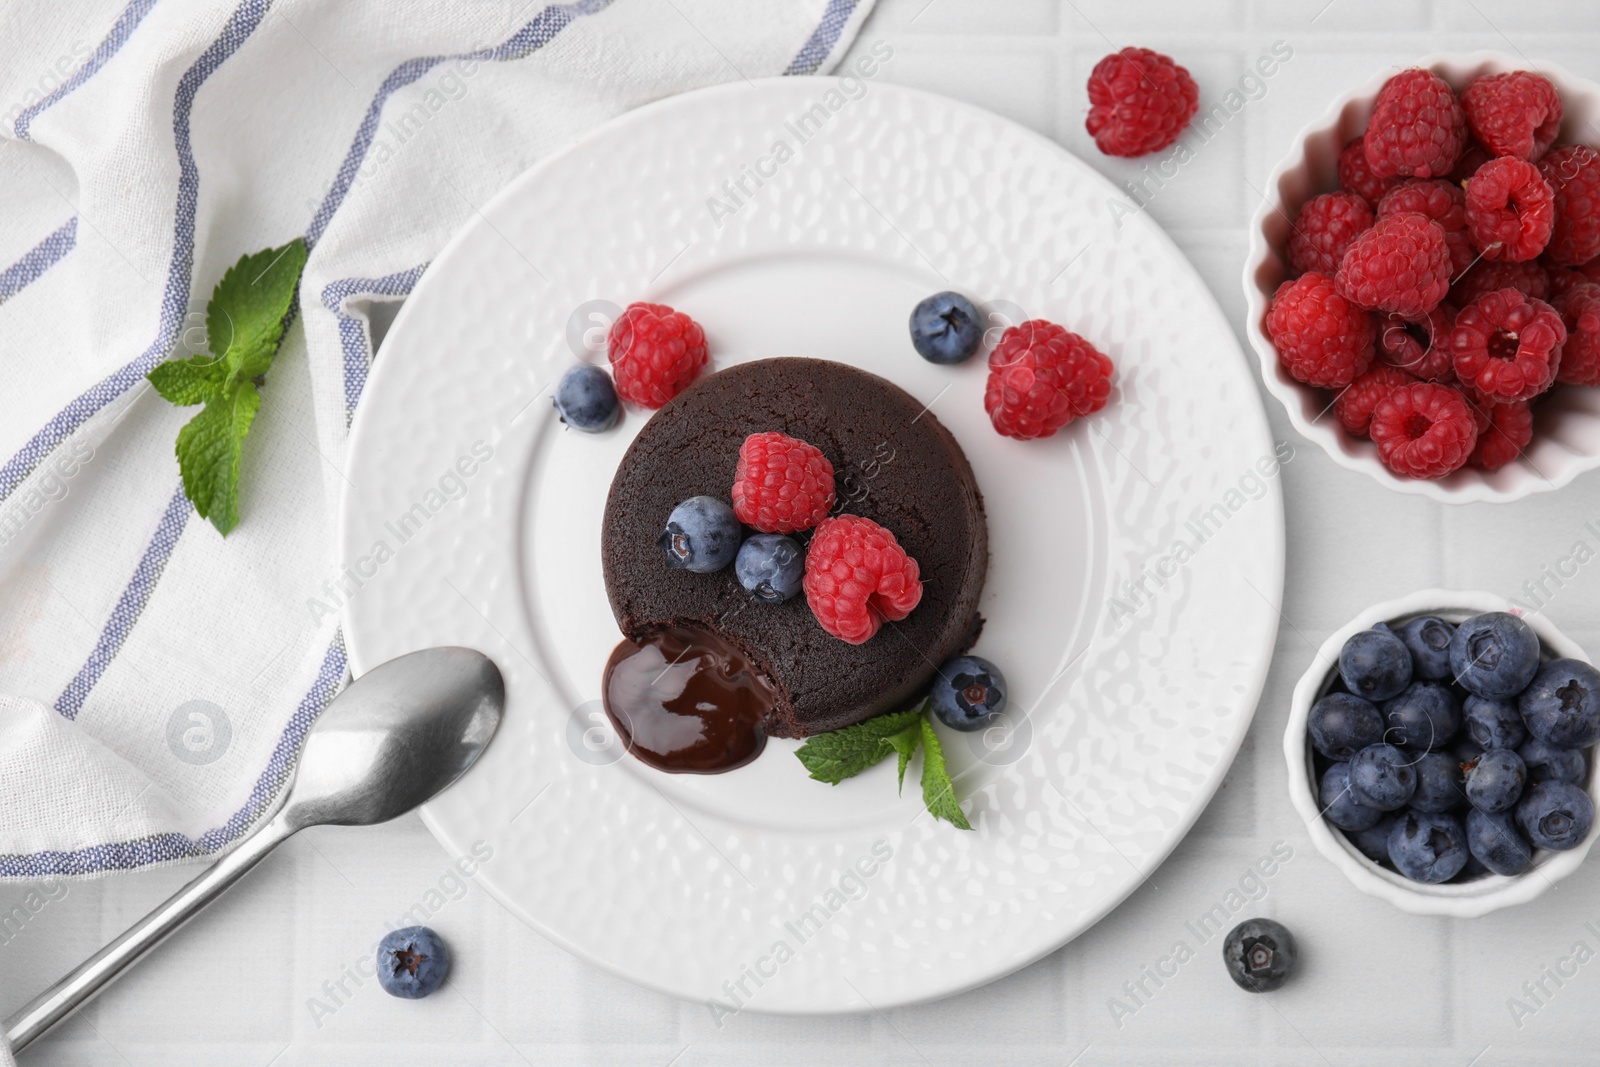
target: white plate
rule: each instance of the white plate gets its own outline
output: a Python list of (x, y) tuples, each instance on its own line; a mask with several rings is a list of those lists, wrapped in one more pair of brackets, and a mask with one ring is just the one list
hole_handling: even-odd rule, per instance
[[(423, 814), (448, 849), (493, 851), (478, 879), (519, 917), (577, 954), (643, 984), (685, 997), (759, 1011), (809, 1013), (882, 1008), (960, 991), (1024, 966), (1082, 932), (1136, 888), (1189, 829), (1226, 772), (1252, 716), (1275, 638), (1283, 559), (1282, 506), (1264, 412), (1230, 328), (1192, 268), (1148, 218), (1110, 211), (1116, 190), (1061, 148), (986, 111), (883, 84), (804, 79), (723, 86), (632, 112), (520, 177), (437, 258), (393, 325), (355, 421), (340, 537), (345, 563), (362, 583), (345, 610), (354, 671), (420, 646), (463, 643), (491, 653), (508, 676), (509, 708), (501, 733), (475, 770)], [(808, 780), (783, 740), (748, 767), (720, 776), (663, 775), (609, 749), (597, 701), (602, 664), (619, 637), (604, 594), (598, 551), (603, 503), (615, 465), (645, 416), (633, 410), (606, 436), (562, 432), (547, 392), (574, 358), (568, 322), (588, 301), (668, 301), (704, 325), (717, 366), (781, 354), (846, 360), (890, 378), (927, 403), (964, 445), (988, 503), (992, 556), (980, 649), (1008, 672), (1016, 729), (1010, 738), (944, 735), (976, 833), (962, 833), (921, 813), (914, 786), (898, 799), (889, 763), (835, 788)], [(914, 355), (905, 327), (913, 303), (939, 288), (958, 288), (1007, 313), (1052, 318), (1094, 339), (1117, 363), (1117, 390), (1107, 410), (1046, 442), (998, 437), (981, 409), (985, 367), (937, 368)], [(1183, 564), (1170, 559), (1201, 511), (1214, 531)]]

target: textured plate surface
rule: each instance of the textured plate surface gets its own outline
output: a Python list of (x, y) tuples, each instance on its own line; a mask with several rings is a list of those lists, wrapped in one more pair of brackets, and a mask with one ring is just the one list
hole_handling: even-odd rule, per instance
[[(500, 735), (475, 770), (423, 813), (447, 848), (494, 850), (477, 879), (521, 918), (572, 951), (641, 983), (728, 1010), (807, 1012), (866, 1010), (951, 994), (1026, 965), (1080, 933), (1127, 896), (1180, 840), (1221, 781), (1250, 722), (1274, 642), (1283, 566), (1283, 523), (1274, 446), (1240, 350), (1208, 291), (1150, 220), (1110, 209), (1118, 192), (1058, 146), (979, 109), (887, 85), (804, 79), (733, 85), (669, 100), (629, 115), (514, 181), (434, 262), (387, 337), (354, 426), (340, 536), (347, 577), (346, 631), (355, 672), (419, 646), (462, 643), (492, 654), (508, 677), (509, 709)], [(893, 380), (927, 404), (964, 445), (987, 501), (992, 555), (980, 649), (1007, 670), (1013, 707), (1006, 730), (942, 736), (976, 833), (962, 833), (921, 813), (914, 785), (899, 799), (889, 763), (834, 788), (810, 781), (781, 740), (747, 768), (720, 776), (664, 776), (619, 753), (598, 706), (600, 668), (618, 636), (602, 590), (598, 528), (610, 475), (645, 413), (631, 411), (605, 436), (563, 432), (548, 392), (576, 357), (603, 361), (593, 342), (615, 306), (639, 299), (671, 302), (705, 326), (716, 366), (783, 354), (847, 360)], [(909, 348), (905, 320), (918, 298), (951, 287), (983, 300), (997, 326), (1024, 316), (1058, 320), (1095, 341), (1118, 366), (1110, 407), (1046, 442), (997, 437), (982, 410), (982, 361), (953, 369), (927, 365)]]

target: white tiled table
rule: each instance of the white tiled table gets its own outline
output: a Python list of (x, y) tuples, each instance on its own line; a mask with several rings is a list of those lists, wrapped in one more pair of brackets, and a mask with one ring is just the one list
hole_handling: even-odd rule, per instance
[[(994, 1063), (1533, 1064), (1589, 1062), (1600, 1031), (1600, 958), (1588, 961), (1518, 1024), (1507, 1003), (1581, 943), (1600, 953), (1600, 863), (1593, 862), (1534, 904), (1470, 922), (1411, 917), (1359, 894), (1315, 851), (1287, 803), (1279, 744), (1290, 692), (1322, 637), (1368, 604), (1429, 583), (1512, 594), (1591, 535), (1583, 525), (1600, 517), (1600, 475), (1511, 507), (1447, 508), (1393, 493), (1338, 467), (1295, 435), (1270, 401), (1272, 428), (1298, 450), (1283, 476), (1290, 536), (1284, 619), (1266, 692), (1237, 762), (1195, 830), (1123, 907), (1078, 940), (1022, 973), (952, 1001), (876, 1015), (791, 1020), (740, 1013), (719, 1032), (705, 1008), (636, 988), (569, 956), (520, 924), (471, 882), (453, 880), (448, 859), (415, 817), (368, 831), (308, 831), (91, 1007), (29, 1050), (27, 1064), (561, 1064)], [(1199, 79), (1204, 100), (1216, 101), (1278, 40), (1294, 55), (1149, 202), (1149, 210), (1191, 258), (1239, 329), (1245, 228), (1266, 174), (1295, 131), (1353, 82), (1429, 51), (1489, 48), (1518, 52), (1600, 80), (1600, 8), (1591, 0), (1343, 0), (1192, 2), (1185, 0), (880, 0), (855, 49), (886, 39), (895, 50), (881, 77), (979, 103), (1054, 138), (1119, 182), (1140, 177), (1140, 165), (1099, 156), (1082, 127), (1087, 72), (1112, 47), (1140, 44), (1176, 55)], [(180, 868), (67, 886), (20, 927), (0, 928), (0, 1013), (7, 1012), (107, 940), (190, 876)], [(1296, 982), (1269, 998), (1244, 995), (1225, 978), (1215, 941), (1202, 945), (1186, 925), (1214, 906), (1277, 844), (1291, 852), (1249, 911), (1279, 918), (1296, 930), (1305, 956)], [(421, 1003), (399, 1003), (345, 970), (368, 952), (385, 922), (421, 904), (458, 950), (453, 989)], [(1552, 619), (1585, 647), (1600, 654), (1600, 567), (1583, 567), (1548, 606)], [(1197, 956), (1134, 1000), (1124, 988), (1184, 940)], [(24, 899), (27, 886), (0, 886), (0, 916)]]

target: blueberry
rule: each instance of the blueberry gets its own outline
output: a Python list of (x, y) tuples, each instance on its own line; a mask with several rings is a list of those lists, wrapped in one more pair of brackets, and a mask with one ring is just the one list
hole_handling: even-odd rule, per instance
[(1527, 733), (1521, 714), (1515, 703), (1484, 698), (1474, 695), (1467, 698), (1464, 705), (1463, 723), (1467, 736), (1482, 749), (1506, 748), (1518, 749), (1526, 739)]
[(1471, 854), (1469, 841), (1469, 854), (1466, 862), (1452, 881), (1459, 883), (1473, 881), (1486, 876), (1493, 872), (1474, 856)]
[(1392, 744), (1425, 750), (1440, 749), (1456, 736), (1461, 722), (1460, 708), (1454, 695), (1447, 686), (1427, 681), (1417, 681), (1410, 684), (1398, 695), (1382, 704), (1386, 727), (1384, 739)]
[(1328, 821), (1340, 829), (1353, 832), (1370, 829), (1384, 817), (1384, 813), (1376, 808), (1363, 804), (1355, 798), (1350, 789), (1349, 763), (1338, 762), (1332, 764), (1323, 772), (1319, 784), (1319, 802)]
[(1540, 667), (1518, 701), (1520, 711), (1529, 732), (1536, 738), (1554, 745), (1572, 748), (1587, 747), (1600, 740), (1600, 672), (1588, 663), (1572, 659), (1557, 659)]
[(1483, 752), (1484, 748), (1473, 741), (1469, 737), (1462, 735), (1457, 738), (1455, 742), (1448, 747), (1448, 751), (1458, 764), (1464, 764), (1469, 763), (1478, 758)]
[(739, 548), (735, 561), (735, 573), (741, 585), (757, 600), (764, 603), (781, 603), (793, 597), (801, 588), (805, 567), (803, 550), (796, 540), (783, 535), (759, 533), (748, 537)]
[(1397, 695), (1411, 682), (1412, 665), (1410, 652), (1398, 637), (1389, 631), (1367, 630), (1355, 634), (1345, 642), (1339, 657), (1339, 673), (1350, 691), (1371, 701), (1381, 701)]
[(1591, 797), (1575, 784), (1562, 781), (1546, 781), (1527, 791), (1515, 809), (1516, 821), (1534, 847), (1562, 851), (1574, 848), (1586, 838), (1593, 822), (1594, 806)]
[(1423, 616), (1404, 623), (1397, 631), (1397, 635), (1406, 646), (1412, 657), (1414, 678), (1444, 682), (1452, 677), (1449, 658), (1449, 645), (1456, 627), (1434, 616)]
[(423, 926), (412, 926), (393, 931), (384, 937), (377, 950), (377, 977), (383, 989), (394, 996), (407, 999), (420, 999), (436, 991), (446, 979), (450, 966), (450, 954), (445, 944), (433, 930)]
[(741, 526), (732, 508), (727, 503), (709, 496), (695, 496), (684, 501), (673, 509), (663, 532), (657, 540), (657, 545), (664, 550), (668, 567), (699, 573), (711, 573), (722, 569), (732, 562), (740, 546)]
[(1526, 767), (1515, 751), (1507, 749), (1489, 749), (1473, 763), (1466, 766), (1464, 773), (1464, 787), (1467, 799), (1473, 807), (1486, 812), (1495, 813), (1509, 810), (1522, 795), (1526, 781)]
[(1346, 836), (1359, 851), (1375, 862), (1383, 863), (1388, 862), (1387, 839), (1398, 816), (1392, 814), (1382, 814), (1378, 821), (1366, 829), (1357, 831), (1347, 832)]
[(1364, 805), (1386, 811), (1399, 809), (1410, 801), (1416, 787), (1416, 771), (1409, 756), (1393, 745), (1382, 743), (1359, 750), (1349, 763), (1350, 786), (1354, 798)]
[(599, 368), (588, 364), (579, 364), (566, 371), (560, 380), (554, 395), (554, 405), (565, 424), (581, 431), (595, 433), (608, 429), (617, 423), (619, 411), (617, 395), (610, 377)]
[(944, 724), (960, 731), (976, 731), (991, 725), (1005, 706), (1007, 685), (1004, 676), (993, 663), (980, 657), (967, 655), (952, 658), (941, 667), (931, 689), (930, 699), (933, 712)]
[(1412, 807), (1425, 812), (1444, 812), (1460, 806), (1467, 800), (1463, 788), (1463, 774), (1460, 764), (1450, 755), (1440, 752), (1429, 752), (1420, 755), (1416, 760), (1417, 786), (1410, 803)]
[(1347, 761), (1360, 749), (1382, 741), (1384, 726), (1382, 715), (1371, 703), (1352, 694), (1340, 692), (1324, 696), (1313, 705), (1308, 716), (1308, 731), (1313, 745), (1317, 751), (1333, 760)]
[(1537, 637), (1529, 626), (1516, 616), (1503, 612), (1492, 612), (1468, 618), (1458, 625), (1450, 645), (1451, 669), (1456, 679), (1474, 694), (1492, 699), (1505, 699), (1515, 696), (1528, 686), (1539, 666), (1540, 645)]
[(913, 345), (917, 352), (926, 359), (937, 364), (958, 364), (970, 358), (978, 349), (983, 336), (983, 315), (969, 299), (956, 292), (945, 291), (926, 298), (917, 304), (910, 317), (910, 332)]
[(1585, 754), (1579, 750), (1559, 747), (1531, 737), (1517, 750), (1526, 765), (1528, 782), (1530, 787), (1544, 781), (1559, 780), (1582, 785), (1586, 777), (1587, 769)]
[(1533, 850), (1516, 823), (1512, 812), (1489, 813), (1476, 809), (1468, 811), (1465, 825), (1468, 845), (1471, 854), (1493, 873), (1509, 876), (1523, 873), (1531, 864)]
[(1459, 819), (1448, 813), (1432, 813), (1409, 810), (1398, 819), (1390, 834), (1388, 845), (1390, 860), (1400, 873), (1411, 880), (1433, 884), (1444, 882), (1455, 876), (1465, 865), (1469, 856), (1465, 832)]
[(1242, 989), (1255, 993), (1270, 992), (1281, 987), (1293, 971), (1297, 957), (1297, 947), (1294, 937), (1286, 927), (1270, 919), (1255, 918), (1242, 922), (1230, 931), (1223, 943), (1223, 957), (1228, 974)]

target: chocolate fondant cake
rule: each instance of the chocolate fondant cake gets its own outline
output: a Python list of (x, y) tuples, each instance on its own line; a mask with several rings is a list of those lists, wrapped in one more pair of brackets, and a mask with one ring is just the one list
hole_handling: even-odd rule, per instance
[[(708, 629), (743, 651), (772, 684), (777, 699), (764, 727), (770, 735), (793, 738), (833, 730), (906, 706), (921, 695), (939, 664), (973, 644), (982, 623), (977, 610), (988, 562), (985, 510), (970, 467), (956, 440), (921, 403), (889, 381), (847, 365), (816, 359), (782, 357), (742, 364), (702, 378), (653, 415), (627, 451), (611, 485), (602, 532), (602, 562), (610, 604), (623, 634), (634, 639), (684, 625)], [(920, 566), (924, 597), (907, 618), (883, 628), (863, 645), (849, 645), (822, 630), (802, 595), (778, 605), (757, 603), (741, 588), (731, 568), (705, 575), (667, 568), (656, 542), (675, 504), (701, 493), (728, 499), (742, 442), (751, 433), (776, 430), (818, 446), (834, 466), (838, 499), (834, 510), (869, 517), (889, 529)]]

